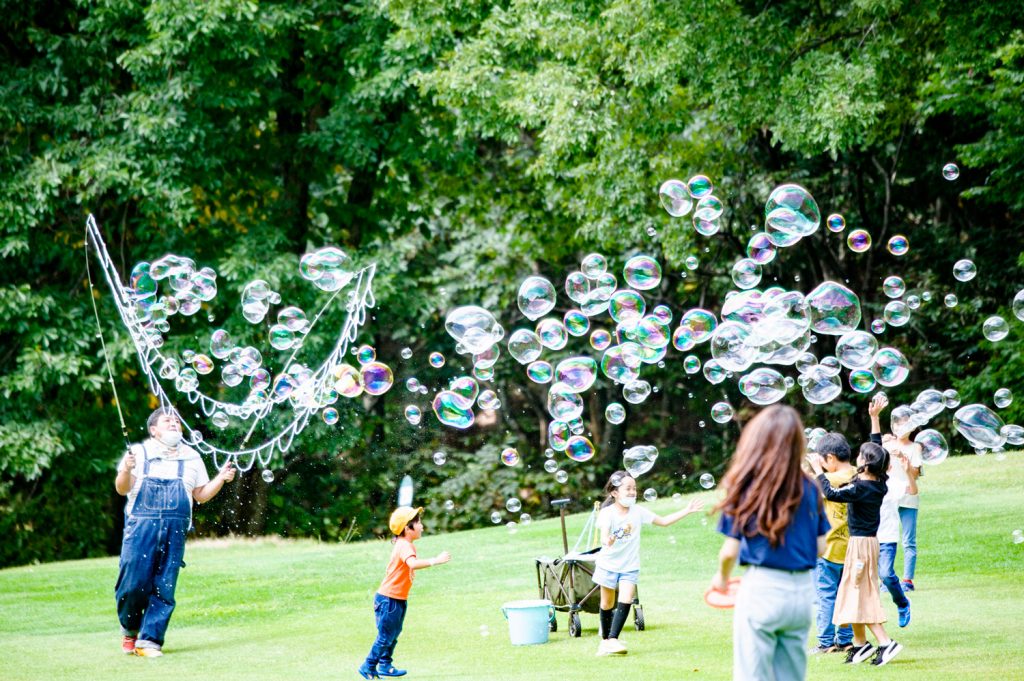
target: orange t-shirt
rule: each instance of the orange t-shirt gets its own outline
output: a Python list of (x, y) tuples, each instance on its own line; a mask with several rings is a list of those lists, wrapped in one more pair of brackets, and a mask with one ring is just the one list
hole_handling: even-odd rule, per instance
[(417, 555), (413, 542), (401, 537), (396, 540), (386, 572), (385, 577), (378, 591), (381, 595), (400, 600), (407, 600), (409, 592), (412, 586), (414, 575), (414, 571), (408, 566), (407, 561)]

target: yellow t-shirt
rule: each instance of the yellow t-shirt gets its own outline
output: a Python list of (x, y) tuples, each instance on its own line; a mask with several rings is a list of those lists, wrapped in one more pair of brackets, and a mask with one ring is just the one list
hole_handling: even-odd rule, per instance
[[(830, 562), (842, 564), (845, 560), (849, 535), (847, 520), (847, 504), (843, 502), (836, 502), (825, 500), (824, 505), (832, 529), (826, 534), (826, 550), (822, 557)], [(842, 471), (831, 473), (826, 473), (826, 477), (831, 485), (835, 488), (847, 485), (856, 473), (856, 469), (852, 468), (847, 471)]]

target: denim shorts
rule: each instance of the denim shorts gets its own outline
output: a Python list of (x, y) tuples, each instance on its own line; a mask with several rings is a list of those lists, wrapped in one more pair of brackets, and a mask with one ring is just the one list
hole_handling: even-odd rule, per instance
[(619, 582), (627, 582), (637, 586), (640, 572), (640, 569), (626, 572), (613, 572), (600, 567), (595, 567), (593, 578), (593, 582), (599, 585), (611, 589), (617, 588)]

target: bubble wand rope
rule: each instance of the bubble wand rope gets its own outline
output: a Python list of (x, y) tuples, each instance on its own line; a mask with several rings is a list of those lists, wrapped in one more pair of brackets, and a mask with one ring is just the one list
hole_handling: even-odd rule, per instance
[[(117, 392), (109, 357), (109, 352), (104, 339), (101, 323), (95, 298), (95, 288), (91, 273), (89, 245), (91, 234), (87, 220), (84, 248), (87, 276), (89, 287), (89, 296), (92, 306), (97, 327), (97, 332), (96, 336), (100, 341), (108, 377), (108, 381), (114, 396), (114, 402), (118, 415), (126, 449), (130, 446), (128, 431)], [(88, 220), (92, 220), (91, 214)]]

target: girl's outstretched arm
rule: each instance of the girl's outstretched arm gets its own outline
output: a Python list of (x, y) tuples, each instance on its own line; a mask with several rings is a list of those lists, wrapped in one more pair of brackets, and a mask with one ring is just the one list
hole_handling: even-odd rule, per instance
[(668, 526), (673, 524), (692, 513), (702, 510), (704, 506), (704, 500), (694, 499), (689, 503), (687, 507), (667, 516), (657, 516), (653, 519), (652, 523), (657, 526)]
[(723, 543), (719, 553), (719, 571), (712, 577), (711, 585), (712, 589), (722, 592), (728, 591), (728, 583), (731, 573), (739, 554), (740, 546), (740, 540), (728, 536)]

